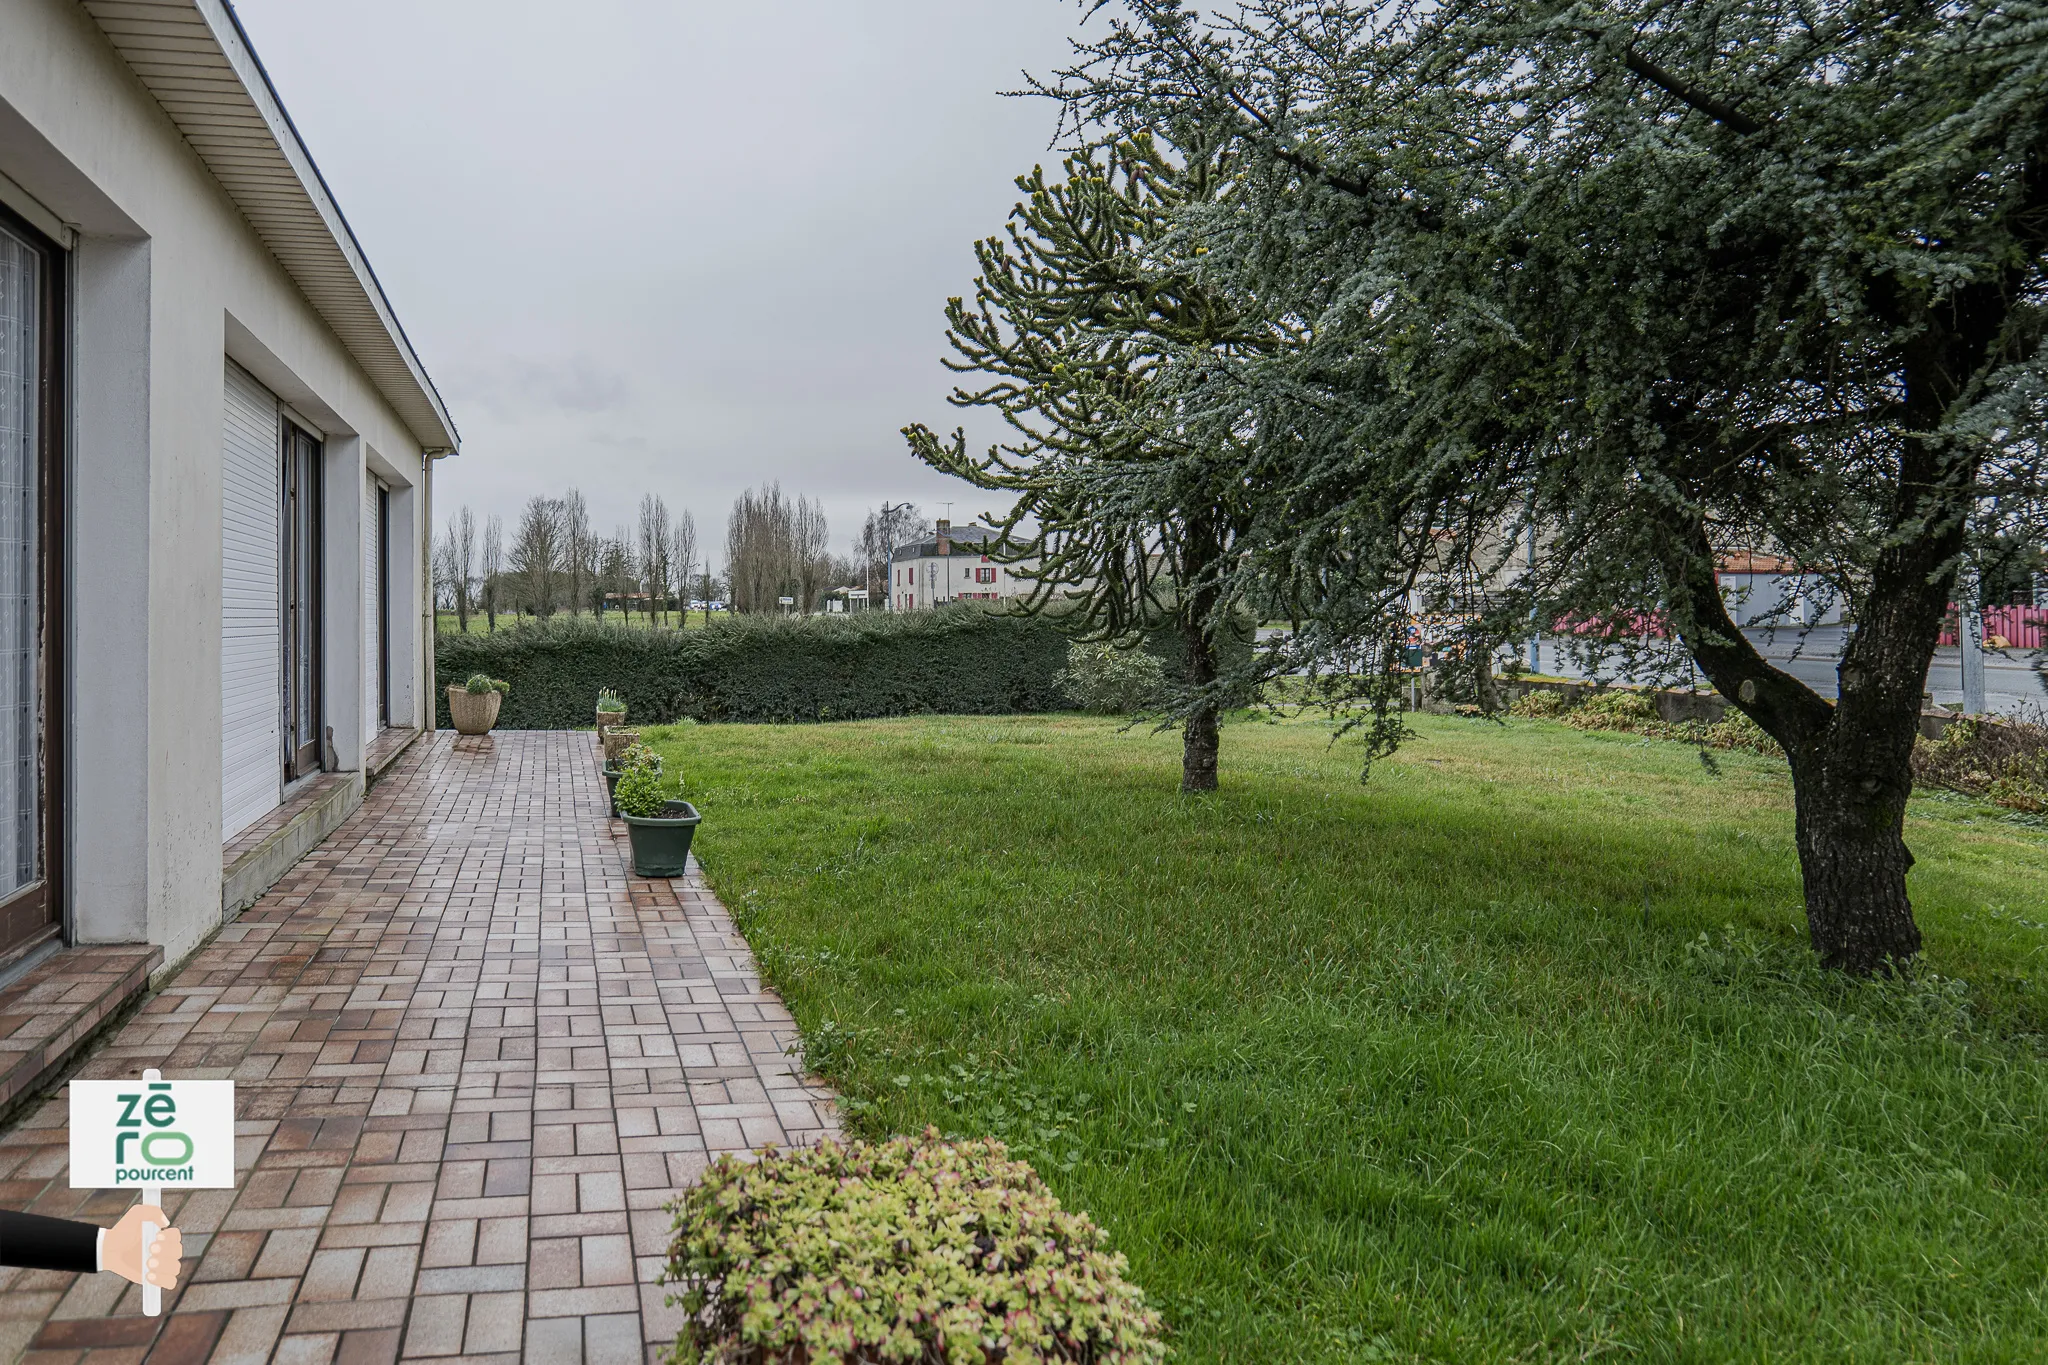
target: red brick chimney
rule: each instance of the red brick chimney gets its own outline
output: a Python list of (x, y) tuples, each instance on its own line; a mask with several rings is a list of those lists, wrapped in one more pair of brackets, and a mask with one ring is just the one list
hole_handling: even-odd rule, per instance
[(936, 522), (936, 551), (939, 556), (950, 556), (950, 520), (941, 519)]

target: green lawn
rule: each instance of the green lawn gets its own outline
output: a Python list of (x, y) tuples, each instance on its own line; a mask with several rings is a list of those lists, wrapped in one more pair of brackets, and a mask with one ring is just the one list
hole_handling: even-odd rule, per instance
[(1805, 949), (1783, 764), (1725, 753), (1715, 777), (1688, 747), (1544, 724), (1419, 719), (1420, 738), (1360, 786), (1356, 752), (1315, 723), (1233, 723), (1224, 734), (1224, 790), (1199, 800), (1177, 795), (1178, 740), (1088, 718), (944, 718), (805, 727), (686, 726), (649, 731), (702, 811), (701, 860), (807, 1032), (813, 1061), (854, 1100), (861, 1130), (1001, 1134), (1024, 1149), (1065, 1201), (1100, 1218), (1168, 1319), (1182, 1361), (1583, 1360), (2039, 1361), (2048, 1349), (2048, 1050), (2048, 832), (1969, 803), (1916, 800), (1910, 833), (1927, 974), (1915, 986), (1854, 986), (1816, 974)]

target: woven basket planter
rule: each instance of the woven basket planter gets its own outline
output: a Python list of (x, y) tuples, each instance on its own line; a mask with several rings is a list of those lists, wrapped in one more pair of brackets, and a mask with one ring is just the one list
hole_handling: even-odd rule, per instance
[(458, 733), (465, 735), (482, 735), (488, 733), (495, 724), (502, 701), (502, 695), (494, 689), (475, 695), (461, 685), (450, 685), (447, 689), (451, 720)]

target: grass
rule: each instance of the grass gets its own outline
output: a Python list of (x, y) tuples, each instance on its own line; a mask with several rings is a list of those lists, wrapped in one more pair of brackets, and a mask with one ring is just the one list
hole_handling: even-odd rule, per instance
[(1419, 738), (1360, 785), (1357, 754), (1314, 723), (1234, 723), (1225, 730), (1223, 791), (1197, 800), (1177, 796), (1178, 739), (1078, 718), (939, 718), (809, 727), (682, 726), (648, 732), (703, 813), (701, 859), (805, 1031), (810, 1059), (849, 1095), (858, 1129), (1003, 1135), (1036, 1163), (1063, 1200), (1100, 1218), (1168, 1319), (1182, 1361), (1537, 1360), (2038, 1361), (2048, 1336), (2048, 1060), (2048, 832), (1968, 801), (1915, 799), (1913, 895), (1929, 947), (1917, 983), (1858, 986), (1818, 974), (1804, 945), (1786, 772), (1778, 761), (1724, 753), (1713, 776), (1685, 746), (1529, 722), (1418, 719)]

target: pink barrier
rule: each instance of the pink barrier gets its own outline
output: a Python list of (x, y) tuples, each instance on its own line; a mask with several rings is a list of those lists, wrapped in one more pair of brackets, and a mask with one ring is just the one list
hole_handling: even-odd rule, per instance
[[(2048, 608), (2028, 606), (1987, 607), (1982, 614), (1986, 647), (2019, 650), (2048, 649)], [(1939, 641), (1940, 645), (1952, 647), (1959, 643), (1956, 609), (1952, 604)]]

